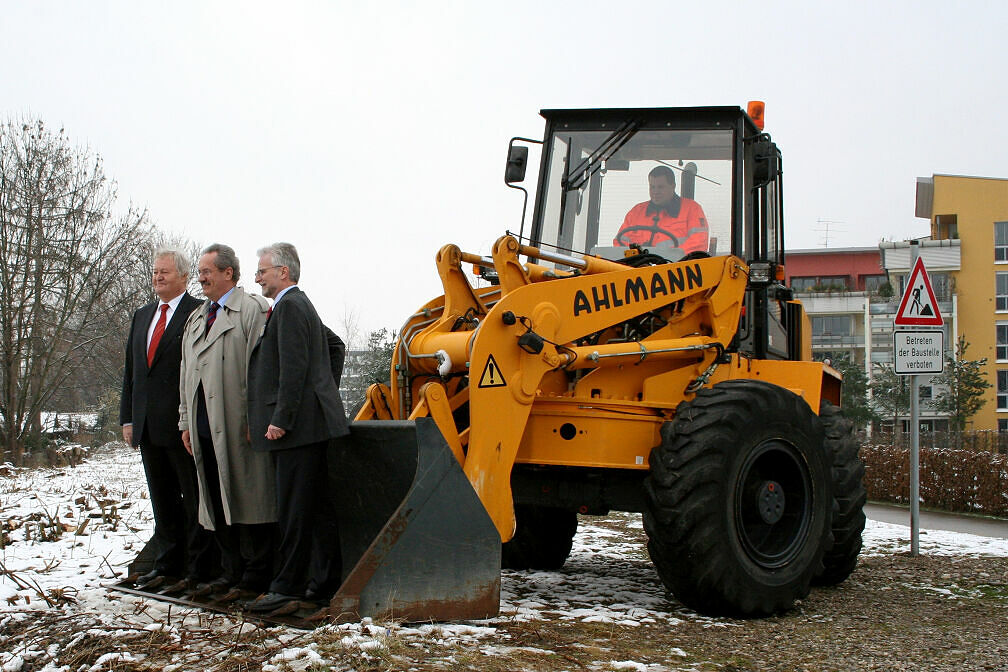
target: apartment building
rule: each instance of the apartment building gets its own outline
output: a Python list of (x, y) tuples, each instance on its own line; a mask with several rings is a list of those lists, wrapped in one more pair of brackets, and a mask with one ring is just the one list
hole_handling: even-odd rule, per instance
[[(972, 417), (968, 429), (1008, 432), (1008, 179), (935, 174), (917, 179), (915, 216), (929, 220), (928, 228), (922, 227), (918, 250), (923, 259), (944, 320), (946, 351), (954, 351), (956, 340), (963, 335), (970, 344), (966, 355), (970, 360), (988, 359), (985, 373), (990, 384), (983, 408)], [(912, 265), (910, 242), (883, 242), (877, 247), (794, 250), (786, 255), (786, 276), (813, 322), (813, 353), (819, 360), (847, 353), (871, 376), (875, 366), (891, 364), (893, 320)], [(943, 430), (948, 424), (927, 402), (935, 392), (929, 378), (922, 378), (921, 420), (924, 429)]]
[(971, 345), (966, 355), (970, 359), (987, 358), (986, 376), (992, 387), (987, 390), (985, 406), (973, 417), (973, 429), (1008, 432), (1008, 179), (936, 174), (917, 179), (916, 216), (930, 221), (930, 237), (934, 243), (943, 243), (961, 250), (961, 265), (950, 279), (957, 288), (958, 306), (953, 334), (965, 336)]
[[(787, 253), (785, 266), (786, 280), (801, 301), (811, 321), (813, 356), (819, 360), (834, 360), (844, 355), (863, 367), (870, 381), (879, 366), (893, 364), (893, 323), (910, 267), (909, 242), (869, 247), (831, 248), (791, 250)], [(948, 275), (959, 257), (925, 240), (920, 251), (933, 283), (940, 310), (948, 325), (955, 312), (954, 285)], [(922, 377), (920, 415), (921, 429), (940, 431), (948, 429), (948, 420), (929, 403), (936, 391), (929, 377)], [(903, 418), (901, 430), (908, 431), (908, 418)], [(952, 343), (946, 333), (946, 346)], [(881, 425), (892, 425), (887, 418)]]

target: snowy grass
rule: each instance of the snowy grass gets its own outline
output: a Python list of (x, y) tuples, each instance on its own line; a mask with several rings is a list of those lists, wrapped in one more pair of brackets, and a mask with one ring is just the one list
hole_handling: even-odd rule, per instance
[[(747, 630), (746, 622), (704, 617), (682, 606), (666, 593), (647, 557), (640, 517), (632, 514), (614, 514), (603, 519), (583, 518), (569, 561), (560, 572), (503, 572), (501, 615), (479, 622), (409, 625), (371, 621), (323, 626), (310, 633), (281, 627), (260, 628), (235, 616), (209, 613), (108, 592), (106, 586), (120, 579), (151, 533), (152, 519), (139, 454), (121, 447), (97, 452), (77, 468), (16, 470), (0, 481), (0, 563), (0, 671), (51, 670), (216, 669), (220, 670), (413, 669), (545, 670), (564, 669), (623, 670), (636, 671), (714, 669), (738, 663), (700, 659), (691, 638)], [(926, 530), (921, 539), (921, 553), (934, 558), (975, 559), (1008, 557), (1008, 540)], [(904, 579), (899, 587), (952, 600), (1008, 600), (1008, 590), (997, 579), (971, 584)], [(910, 550), (907, 527), (868, 521), (863, 558), (885, 560)], [(803, 614), (808, 622), (832, 620), (829, 615)]]

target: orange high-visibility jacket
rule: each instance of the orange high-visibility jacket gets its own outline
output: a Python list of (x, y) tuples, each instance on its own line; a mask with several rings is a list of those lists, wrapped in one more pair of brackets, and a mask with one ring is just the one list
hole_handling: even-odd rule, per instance
[[(672, 203), (668, 207), (655, 205), (649, 201), (638, 204), (629, 211), (614, 240), (614, 245), (628, 246), (633, 243), (645, 246), (671, 241), (679, 241), (677, 246), (687, 253), (695, 251), (707, 251), (709, 232), (706, 217), (700, 205), (692, 199), (680, 197), (676, 208), (676, 203)], [(640, 229), (622, 234), (626, 229), (637, 226), (653, 227), (653, 230)], [(674, 215), (668, 209), (677, 210)]]

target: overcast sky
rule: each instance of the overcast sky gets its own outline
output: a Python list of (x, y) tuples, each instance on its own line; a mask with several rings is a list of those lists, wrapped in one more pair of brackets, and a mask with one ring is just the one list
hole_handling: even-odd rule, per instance
[(521, 196), (501, 183), (507, 143), (515, 135), (542, 137), (542, 108), (727, 105), (766, 100), (766, 127), (784, 154), (787, 242), (790, 248), (857, 246), (927, 234), (927, 222), (913, 217), (915, 177), (941, 173), (1008, 177), (1008, 89), (1005, 78), (1008, 2), (638, 2), (459, 1), (419, 2), (20, 2), (0, 0), (0, 116), (37, 117), (100, 154), (123, 199), (147, 207), (158, 225), (203, 243), (228, 242), (241, 255), (245, 286), (254, 288), (255, 249), (276, 239), (292, 242), (301, 250), (304, 288), (337, 332), (347, 312), (358, 315), (362, 330), (394, 326), (440, 291), (432, 258), (440, 246), (453, 241), (467, 251), (487, 253), (494, 239), (520, 224)]

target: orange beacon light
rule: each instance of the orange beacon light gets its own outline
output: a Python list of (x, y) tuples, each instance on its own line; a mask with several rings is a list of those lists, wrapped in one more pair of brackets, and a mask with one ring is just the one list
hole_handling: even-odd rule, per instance
[(757, 127), (761, 132), (764, 128), (764, 119), (765, 103), (762, 101), (749, 101), (747, 107), (747, 113)]

